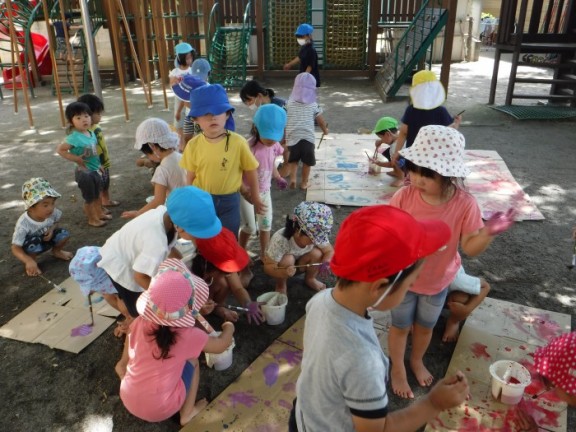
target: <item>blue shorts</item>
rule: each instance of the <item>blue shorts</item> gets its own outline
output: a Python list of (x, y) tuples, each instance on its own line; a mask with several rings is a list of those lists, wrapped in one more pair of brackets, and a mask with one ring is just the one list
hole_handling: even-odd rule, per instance
[(52, 248), (66, 239), (70, 237), (69, 233), (66, 229), (60, 228), (55, 228), (53, 234), (52, 238), (48, 241), (44, 241), (42, 235), (32, 234), (26, 236), (24, 242), (22, 246), (23, 250), (28, 254), (39, 254), (44, 252)]
[(237, 239), (240, 226), (240, 195), (237, 191), (236, 193), (223, 195), (219, 195), (211, 194), (212, 197), (216, 213), (223, 226), (231, 231)]
[(184, 383), (186, 390), (186, 395), (189, 392), (191, 385), (194, 373), (194, 366), (188, 361), (186, 361), (185, 364), (181, 377)]
[(415, 323), (426, 328), (433, 328), (435, 325), (441, 313), (448, 293), (448, 289), (444, 289), (440, 293), (430, 296), (415, 293), (408, 291), (403, 301), (395, 308), (391, 310), (392, 324), (395, 328), (404, 329), (408, 328)]

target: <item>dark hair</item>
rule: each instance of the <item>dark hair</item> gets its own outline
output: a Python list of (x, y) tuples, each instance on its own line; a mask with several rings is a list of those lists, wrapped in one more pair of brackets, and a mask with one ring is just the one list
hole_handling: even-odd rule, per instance
[(260, 94), (267, 96), (271, 99), (274, 97), (275, 93), (272, 89), (265, 88), (261, 85), (255, 80), (251, 80), (246, 83), (242, 88), (240, 92), (240, 97), (243, 103), (247, 102), (249, 98), (256, 97)]
[(159, 326), (156, 329), (151, 331), (149, 335), (155, 339), (157, 345), (161, 352), (159, 357), (153, 355), (155, 359), (159, 360), (162, 359), (166, 359), (170, 357), (169, 353), (171, 346), (175, 344), (177, 339), (177, 334), (168, 326), (157, 325)]
[(435, 171), (431, 169), (424, 167), (419, 166), (407, 159), (405, 161), (404, 172), (413, 172), (421, 176), (433, 179), (439, 178), (441, 181), (441, 185), (442, 195), (447, 195), (452, 188), (459, 188), (465, 190), (465, 187), (462, 179), (455, 177), (449, 177), (443, 176)]
[(292, 219), (290, 215), (286, 215), (285, 229), (283, 234), (286, 239), (288, 239), (292, 238), (295, 233), (302, 229), (297, 221)]
[(377, 132), (376, 131), (376, 135), (385, 134), (386, 132), (390, 132), (394, 134), (398, 132), (398, 129), (396, 128), (389, 128), (391, 129), (387, 129)]
[(65, 116), (68, 122), (72, 123), (74, 116), (86, 113), (91, 116), (92, 112), (90, 108), (86, 103), (80, 102), (72, 102), (66, 107), (65, 112)]
[(94, 113), (100, 113), (104, 111), (104, 105), (102, 100), (98, 96), (91, 94), (84, 94), (77, 99), (77, 102), (82, 102), (89, 106), (90, 110)]
[(257, 145), (257, 144), (260, 140), (260, 136), (255, 124), (252, 124), (252, 126), (250, 132), (250, 133), (254, 139), (252, 146), (253, 147)]
[(176, 62), (177, 60), (178, 65), (187, 65), (186, 58), (189, 55), (187, 54), (192, 54), (192, 61), (194, 61), (196, 57), (195, 54), (197, 53), (193, 47), (191, 52), (178, 54), (176, 57)]

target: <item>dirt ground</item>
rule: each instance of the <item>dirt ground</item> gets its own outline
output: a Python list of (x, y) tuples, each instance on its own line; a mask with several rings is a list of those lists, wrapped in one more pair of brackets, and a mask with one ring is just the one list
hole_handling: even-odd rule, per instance
[[(453, 114), (466, 109), (461, 130), (467, 138), (467, 149), (497, 150), (519, 183), (536, 203), (546, 219), (542, 221), (517, 223), (512, 230), (500, 236), (482, 256), (473, 259), (463, 258), (468, 272), (485, 277), (492, 285), (491, 297), (531, 306), (571, 314), (576, 302), (576, 270), (567, 270), (572, 254), (571, 227), (576, 224), (576, 176), (574, 168), (575, 121), (518, 121), (487, 106), (491, 60), (484, 52), (479, 63), (453, 65), (447, 106)], [(113, 209), (114, 219), (107, 227), (100, 229), (87, 227), (81, 208), (79, 191), (74, 182), (72, 164), (55, 155), (55, 147), (63, 138), (57, 102), (48, 86), (37, 89), (37, 97), (32, 101), (35, 129), (29, 129), (27, 113), (19, 93), (19, 114), (13, 114), (14, 102), (10, 91), (4, 89), (5, 100), (0, 101), (0, 187), (1, 191), (0, 210), (0, 325), (4, 324), (49, 290), (50, 286), (41, 279), (25, 277), (22, 264), (9, 253), (14, 224), (23, 210), (20, 194), (21, 183), (33, 176), (44, 176), (63, 196), (57, 202), (63, 213), (62, 225), (71, 231), (70, 251), (86, 245), (100, 245), (125, 222), (119, 216), (123, 210), (139, 208), (151, 191), (149, 172), (135, 167), (134, 160), (140, 155), (132, 148), (135, 129), (141, 120), (154, 115), (170, 121), (171, 113), (163, 109), (161, 87), (154, 86), (154, 108), (148, 110), (141, 86), (134, 85), (127, 91), (131, 122), (125, 121), (120, 90), (114, 86), (104, 86), (105, 114), (102, 125), (113, 158), (111, 196), (123, 204)], [(119, 384), (113, 368), (121, 352), (123, 341), (114, 337), (111, 328), (78, 355), (51, 349), (45, 346), (0, 339), (0, 378), (2, 431), (174, 431), (179, 427), (174, 419), (151, 425), (135, 418), (125, 410), (118, 396)], [(354, 133), (360, 128), (372, 128), (378, 118), (384, 115), (400, 117), (407, 103), (405, 99), (383, 104), (370, 81), (363, 79), (326, 79), (319, 95), (331, 133)], [(249, 326), (243, 318), (236, 327), (236, 345), (233, 367), (223, 372), (202, 368), (199, 397), (214, 398), (244, 370), (270, 343), (303, 314), (305, 304), (312, 294), (298, 279), (289, 286), (289, 306), (285, 323), (280, 326)], [(425, 361), (437, 377), (445, 373), (454, 345), (439, 342), (444, 321), (440, 321)], [(284, 218), (305, 196), (302, 191), (273, 191), (274, 230), (282, 227)], [(48, 254), (39, 260), (45, 276), (57, 283), (68, 277), (67, 263), (56, 260)], [(235, 91), (230, 93), (239, 133), (248, 133), (251, 114), (241, 103)], [(272, 288), (272, 283), (256, 264), (256, 275), (250, 287), (255, 296)], [(288, 98), (292, 80), (266, 81), (282, 97)], [(333, 208), (335, 219), (333, 239), (340, 223), (354, 208)], [(569, 430), (576, 430), (575, 410), (569, 410)], [(391, 396), (391, 409), (404, 406), (405, 402)], [(507, 70), (504, 66), (501, 70), (504, 83)], [(64, 103), (73, 101), (68, 94)]]

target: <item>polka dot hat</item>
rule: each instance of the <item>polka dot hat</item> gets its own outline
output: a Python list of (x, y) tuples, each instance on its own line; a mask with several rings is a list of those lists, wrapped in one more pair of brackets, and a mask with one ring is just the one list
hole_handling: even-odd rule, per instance
[(538, 349), (534, 354), (534, 365), (537, 372), (548, 379), (557, 387), (571, 395), (576, 395), (576, 331), (559, 336), (547, 345)]
[(465, 166), (464, 156), (465, 140), (464, 136), (459, 132), (453, 128), (439, 125), (429, 125), (421, 128), (416, 137), (412, 146), (406, 149), (400, 151), (400, 155), (409, 160), (416, 165), (430, 169), (446, 177), (466, 177), (470, 172), (469, 168)]

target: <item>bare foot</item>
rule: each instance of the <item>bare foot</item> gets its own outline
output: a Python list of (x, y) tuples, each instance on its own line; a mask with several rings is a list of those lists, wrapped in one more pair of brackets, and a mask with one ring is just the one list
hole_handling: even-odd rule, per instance
[(433, 383), (434, 378), (425, 366), (422, 360), (410, 360), (410, 365), (413, 372), (420, 386), (424, 387), (428, 387)]
[(104, 221), (88, 221), (88, 225), (95, 227), (103, 227), (107, 225), (108, 224)]
[(114, 217), (110, 214), (104, 214), (104, 213), (98, 217), (100, 218), (98, 219), (105, 220), (112, 220), (113, 218)]
[(398, 177), (398, 175), (393, 171), (388, 171), (387, 170), (386, 175), (393, 177)]
[(442, 339), (443, 342), (448, 343), (455, 342), (458, 340), (459, 332), (459, 322), (457, 321), (453, 321), (450, 319), (448, 319), (446, 325), (444, 333)]
[(296, 187), (296, 182), (290, 182), (289, 187), (291, 189), (295, 189)]
[(303, 190), (307, 190), (308, 186), (308, 183), (307, 182), (303, 182), (302, 184), (301, 182), (300, 189)]
[(103, 202), (102, 205), (108, 207), (115, 207), (120, 205), (120, 203), (121, 202), (112, 200), (108, 202)]
[(120, 361), (115, 365), (115, 371), (121, 380), (122, 380), (126, 373), (127, 365)]
[(224, 320), (225, 321), (237, 322), (238, 320), (238, 316), (237, 312), (233, 311), (230, 310), (223, 306), (219, 305), (214, 309), (214, 313)]
[(130, 323), (126, 318), (125, 320), (118, 322), (117, 321), (117, 326), (114, 330), (114, 336), (118, 338), (129, 333), (129, 329)]
[(315, 291), (321, 291), (325, 289), (326, 289), (326, 285), (315, 278), (311, 278), (313, 279), (307, 279), (305, 280), (305, 284), (310, 288)]
[(66, 251), (58, 249), (53, 249), (52, 251), (52, 255), (57, 258), (63, 260), (68, 261), (72, 259), (74, 255), (73, 253)]
[(397, 366), (392, 366), (391, 371), (391, 382), (393, 393), (398, 396), (407, 399), (411, 399), (415, 397), (408, 383), (407, 378), (406, 370), (404, 364)]
[(105, 207), (102, 206), (101, 209), (102, 213), (106, 215), (108, 215), (112, 213), (110, 210)]
[(204, 398), (196, 402), (191, 412), (189, 413), (184, 413), (180, 412), (180, 422), (181, 426), (183, 426), (187, 424), (208, 405), (208, 401)]

